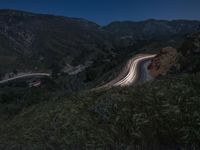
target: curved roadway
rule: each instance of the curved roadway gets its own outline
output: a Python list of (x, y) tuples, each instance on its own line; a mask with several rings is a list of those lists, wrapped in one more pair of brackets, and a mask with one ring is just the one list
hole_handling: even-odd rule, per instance
[(13, 77), (8, 79), (2, 80), (1, 79), (0, 84), (6, 83), (10, 81), (12, 81), (18, 79), (29, 77), (33, 77), (37, 76), (35, 77), (40, 76), (48, 76), (49, 78), (50, 74), (46, 73), (27, 73), (29, 74), (25, 74)]
[[(145, 77), (141, 74), (146, 74), (147, 72), (148, 71), (143, 69), (146, 69), (141, 65), (146, 61), (150, 60), (157, 55), (153, 54), (140, 54), (138, 55), (137, 55), (128, 61), (126, 65), (122, 71), (117, 77), (106, 84), (100, 87), (96, 88), (97, 89), (107, 88), (115, 86), (128, 86), (140, 80), (141, 76)], [(21, 75), (11, 78), (0, 81), (0, 85), (1, 84), (14, 80), (27, 77), (42, 76), (50, 76), (50, 74), (48, 73), (31, 73), (27, 74)], [(142, 80), (144, 81), (147, 80), (143, 78)]]
[[(107, 88), (115, 86), (128, 86), (133, 84), (138, 81), (139, 81), (141, 74), (145, 73), (148, 71), (144, 70), (144, 67), (142, 67), (142, 63), (146, 61), (150, 60), (156, 56), (155, 54), (140, 54), (136, 56), (128, 61), (125, 67), (119, 75), (119, 76), (112, 80), (106, 84), (96, 89), (98, 89)], [(143, 80), (145, 80), (144, 78)]]

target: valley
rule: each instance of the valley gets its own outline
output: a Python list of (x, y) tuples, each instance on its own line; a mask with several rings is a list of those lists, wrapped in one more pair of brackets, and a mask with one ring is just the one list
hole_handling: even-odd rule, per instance
[(200, 149), (200, 129), (200, 50), (200, 20), (162, 20), (150, 19), (142, 21), (114, 21), (107, 25), (100, 25), (86, 19), (35, 13), (1, 8), (0, 13), (0, 139), (0, 150), (86, 150), (94, 149), (105, 150), (194, 150)]

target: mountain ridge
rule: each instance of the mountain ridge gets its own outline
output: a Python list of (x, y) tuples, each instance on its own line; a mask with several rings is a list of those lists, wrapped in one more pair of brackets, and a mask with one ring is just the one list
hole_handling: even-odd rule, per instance
[[(0, 74), (8, 73), (17, 70), (20, 72), (32, 71), (37, 72), (54, 71), (59, 72), (68, 66), (72, 67), (81, 66), (85, 69), (88, 63), (96, 67), (107, 66), (111, 64), (112, 67), (118, 63), (122, 63), (145, 47), (153, 49), (157, 49), (158, 48), (151, 44), (153, 40), (158, 45), (173, 46), (180, 42), (186, 34), (198, 31), (200, 31), (200, 21), (190, 21), (180, 20), (170, 21), (150, 19), (148, 20), (136, 22), (130, 21), (126, 22), (114, 22), (106, 26), (101, 26), (95, 23), (85, 19), (34, 13), (7, 9), (0, 10)], [(102, 67), (104, 73), (109, 70), (103, 67)]]

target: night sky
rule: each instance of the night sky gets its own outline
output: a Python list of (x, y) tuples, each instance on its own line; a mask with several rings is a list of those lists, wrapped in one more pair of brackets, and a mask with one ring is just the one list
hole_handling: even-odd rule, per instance
[(99, 24), (104, 25), (114, 21), (130, 20), (135, 21), (153, 18), (156, 19), (196, 19), (200, 20), (200, 0), (0, 0), (0, 9), (12, 9), (23, 10), (40, 13), (52, 14), (73, 17), (85, 18), (95, 22)]

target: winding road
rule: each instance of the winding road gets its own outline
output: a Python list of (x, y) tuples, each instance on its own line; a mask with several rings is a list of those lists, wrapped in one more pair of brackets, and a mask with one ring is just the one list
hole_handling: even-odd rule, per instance
[[(141, 75), (146, 77), (149, 75), (143, 75), (148, 73), (148, 71), (143, 69), (147, 69), (142, 66), (143, 62), (150, 60), (156, 56), (155, 54), (141, 54), (137, 55), (128, 61), (126, 65), (122, 71), (117, 77), (106, 84), (96, 89), (108, 88), (116, 86), (122, 86), (120, 87), (132, 85), (133, 84), (139, 80)], [(144, 77), (142, 80), (146, 80)]]
[[(94, 89), (110, 88), (111, 87), (119, 86), (124, 87), (122, 86), (127, 86), (131, 85), (140, 80), (142, 80), (142, 82), (144, 82), (148, 80), (148, 71), (146, 67), (144, 67), (145, 62), (146, 62), (156, 56), (155, 54), (139, 54), (137, 55), (128, 61), (126, 65), (121, 72), (117, 77), (106, 84), (100, 87)], [(0, 84), (6, 83), (14, 80), (29, 77), (36, 77), (45, 76), (49, 77), (51, 75), (48, 73), (26, 73), (28, 74), (19, 75), (12, 78), (7, 79), (3, 80), (0, 81)]]
[(20, 75), (10, 78), (3, 80), (0, 81), (0, 84), (6, 83), (10, 81), (12, 81), (18, 79), (29, 77), (36, 77), (45, 76), (49, 77), (51, 75), (47, 73), (28, 73), (26, 74)]

